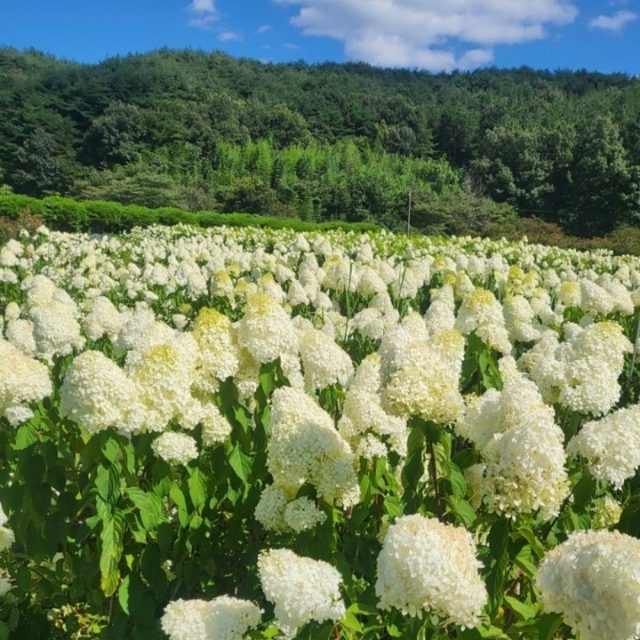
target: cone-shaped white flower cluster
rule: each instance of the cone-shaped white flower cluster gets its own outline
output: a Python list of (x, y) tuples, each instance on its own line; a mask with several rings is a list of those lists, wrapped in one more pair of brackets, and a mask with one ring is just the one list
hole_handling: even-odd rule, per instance
[(33, 413), (30, 407), (52, 393), (52, 385), (47, 367), (36, 360), (26, 355), (12, 344), (0, 338), (0, 412), (0, 416), (4, 415), (11, 424), (16, 426), (31, 418)]
[(259, 607), (249, 601), (227, 596), (220, 596), (210, 601), (196, 599), (192, 600), (176, 600), (169, 603), (161, 619), (162, 630), (167, 634), (170, 640), (242, 640), (245, 636), (246, 632), (260, 624), (262, 612)]
[(620, 489), (627, 478), (632, 477), (640, 466), (640, 404), (621, 409), (599, 420), (587, 422), (576, 436), (572, 438), (567, 447), (567, 454), (572, 457), (579, 457), (585, 460), (588, 468), (593, 476)]
[(415, 616), (424, 610), (448, 623), (452, 623), (465, 627), (475, 627), (479, 622), (480, 614), (487, 601), (487, 591), (478, 571), (481, 565), (476, 556), (476, 548), (470, 533), (462, 528), (444, 524), (436, 519), (417, 514), (399, 518), (387, 531), (377, 564), (376, 594), (380, 601), (378, 606), (384, 609), (396, 608), (406, 615)]
[(297, 629), (309, 622), (337, 621), (344, 616), (345, 608), (340, 592), (341, 577), (338, 571), (326, 562), (299, 556), (287, 549), (271, 549), (261, 553), (258, 560), (258, 568), (261, 585), (267, 599), (275, 605), (276, 623), (287, 637), (294, 637)]
[(557, 513), (569, 490), (568, 478), (565, 468), (564, 433), (555, 423), (553, 410), (543, 402), (536, 385), (519, 372), (513, 359), (505, 356), (499, 363), (504, 386), (502, 391), (490, 390), (481, 396), (470, 400), (465, 414), (455, 427), (458, 433), (475, 444), (483, 457), (486, 465), (481, 482), (476, 471), (475, 490), (484, 496), (491, 509), (510, 516), (538, 511), (547, 519)]
[(547, 553), (539, 569), (536, 581), (540, 591), (543, 605), (546, 610), (561, 613), (564, 620), (582, 640), (634, 640), (640, 633), (640, 540), (618, 532), (600, 531), (586, 531), (572, 534), (567, 541)]

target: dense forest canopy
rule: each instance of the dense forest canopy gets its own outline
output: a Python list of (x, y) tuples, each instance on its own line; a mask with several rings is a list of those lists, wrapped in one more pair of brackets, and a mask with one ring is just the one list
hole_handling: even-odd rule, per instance
[(267, 64), (214, 52), (160, 50), (146, 54), (112, 58), (94, 66), (58, 60), (38, 52), (0, 49), (0, 186), (37, 197), (53, 193), (152, 206), (173, 205), (193, 210), (209, 209), (297, 216), (307, 219), (373, 220), (397, 228), (405, 221), (411, 193), (413, 225), (429, 230), (466, 232), (515, 215), (539, 217), (580, 235), (604, 234), (621, 225), (640, 224), (640, 81), (625, 75), (587, 72), (483, 69), (468, 73), (432, 74), (426, 72), (381, 69), (362, 64)]

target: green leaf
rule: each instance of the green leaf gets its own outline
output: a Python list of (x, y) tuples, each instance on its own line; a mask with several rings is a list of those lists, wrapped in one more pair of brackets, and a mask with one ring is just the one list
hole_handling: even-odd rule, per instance
[(249, 480), (252, 464), (252, 458), (241, 450), (238, 444), (235, 444), (229, 453), (228, 458), (229, 463), (236, 476), (242, 481), (245, 486), (249, 486)]
[(390, 517), (394, 518), (402, 516), (404, 512), (404, 505), (397, 497), (393, 496), (386, 496), (384, 499), (384, 510)]
[(424, 474), (424, 454), (426, 446), (424, 434), (419, 426), (415, 426), (410, 432), (408, 439), (408, 444), (407, 455), (402, 472), (403, 485), (407, 488), (415, 489)]
[(552, 640), (556, 635), (556, 633), (562, 624), (562, 616), (559, 614), (554, 613), (550, 614), (546, 614), (539, 617), (535, 625), (538, 631), (537, 640)]
[(162, 503), (159, 497), (155, 494), (151, 492), (146, 492), (139, 488), (135, 487), (128, 487), (125, 492), (139, 511), (143, 525), (147, 531), (151, 531), (158, 527), (165, 519)]
[(184, 495), (180, 488), (175, 484), (172, 484), (170, 491), (170, 497), (178, 509), (178, 519), (182, 527), (187, 527), (189, 520), (189, 516), (186, 504), (186, 500)]
[(452, 495), (445, 499), (450, 510), (466, 528), (471, 528), (476, 519), (477, 515), (471, 504), (462, 498), (456, 495)]
[(15, 450), (23, 450), (28, 448), (38, 440), (36, 429), (31, 424), (27, 423), (21, 426), (17, 429), (14, 447)]
[(505, 595), (504, 600), (513, 611), (518, 615), (521, 620), (526, 621), (533, 619), (536, 617), (539, 611), (539, 606), (536, 604), (524, 603), (509, 595)]
[(116, 439), (110, 436), (104, 443), (102, 448), (102, 452), (106, 459), (113, 463), (119, 460), (121, 456), (121, 450), (120, 445)]
[(205, 506), (207, 498), (207, 480), (203, 473), (199, 469), (195, 469), (188, 479), (189, 495), (196, 510), (201, 513)]
[(488, 347), (486, 347), (479, 353), (478, 363), (482, 378), (483, 384), (486, 389), (494, 388), (498, 389), (502, 389), (502, 381), (498, 365), (493, 355)]
[(536, 558), (533, 549), (531, 545), (525, 545), (518, 553), (513, 561), (529, 578), (533, 578), (537, 572)]
[(108, 467), (101, 463), (97, 468), (95, 482), (95, 486), (98, 494), (101, 499), (110, 504), (115, 504), (120, 497), (120, 483), (119, 466), (111, 464)]
[(128, 615), (130, 614), (129, 605), (129, 594), (130, 576), (128, 575), (123, 578), (120, 584), (118, 591), (118, 601), (120, 605), (124, 612)]
[(451, 461), (447, 461), (443, 466), (445, 475), (450, 483), (453, 494), (458, 497), (464, 498), (467, 492), (467, 484), (462, 471), (458, 465)]
[(341, 624), (348, 629), (357, 632), (362, 632), (363, 628), (360, 622), (357, 618), (351, 608), (346, 611), (344, 616), (341, 621)]
[(636, 537), (640, 536), (640, 495), (633, 495), (623, 508), (619, 521), (616, 527), (619, 531)]
[(100, 535), (101, 543), (100, 561), (99, 562), (101, 577), (101, 588), (107, 598), (113, 595), (119, 586), (120, 578), (119, 564), (123, 551), (123, 540), (125, 528), (125, 519), (122, 511), (116, 510), (111, 518), (107, 520), (103, 523), (103, 529)]

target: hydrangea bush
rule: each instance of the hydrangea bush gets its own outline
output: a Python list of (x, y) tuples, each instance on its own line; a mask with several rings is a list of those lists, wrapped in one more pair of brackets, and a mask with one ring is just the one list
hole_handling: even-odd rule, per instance
[(640, 377), (637, 354), (640, 326), (640, 259), (481, 239), (406, 238), (385, 233), (275, 231), (247, 228), (199, 230), (180, 226), (101, 236), (54, 233), (42, 228), (0, 247), (0, 639), (225, 640), (288, 638), (323, 640), (635, 639), (640, 636)]

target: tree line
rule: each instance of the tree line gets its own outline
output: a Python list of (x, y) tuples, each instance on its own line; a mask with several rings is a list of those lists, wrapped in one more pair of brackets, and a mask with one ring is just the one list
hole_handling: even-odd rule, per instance
[(479, 232), (484, 226), (519, 216), (541, 218), (577, 235), (597, 235), (640, 222), (640, 81), (625, 75), (586, 72), (483, 69), (468, 73), (438, 74), (406, 70), (379, 69), (363, 64), (265, 64), (216, 52), (159, 50), (151, 53), (112, 58), (93, 66), (68, 62), (31, 50), (0, 49), (0, 184), (16, 192), (34, 196), (60, 194), (85, 199), (107, 199), (150, 206), (176, 206), (191, 210), (243, 211), (319, 220), (375, 221), (396, 229), (404, 223), (411, 197), (413, 225), (430, 231)]

